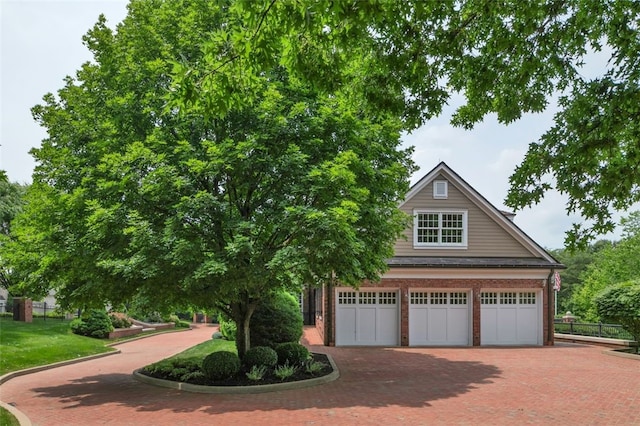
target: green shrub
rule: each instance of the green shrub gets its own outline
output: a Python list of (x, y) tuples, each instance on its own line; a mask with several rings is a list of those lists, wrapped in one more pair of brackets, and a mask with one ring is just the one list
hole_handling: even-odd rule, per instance
[(322, 362), (312, 360), (314, 359), (308, 359), (304, 364), (305, 371), (306, 373), (314, 375), (319, 373), (328, 365)]
[(190, 328), (191, 326), (191, 325), (188, 321), (180, 320), (175, 322), (175, 327), (178, 328)]
[(296, 366), (304, 364), (310, 357), (310, 353), (308, 349), (304, 346), (298, 343), (294, 342), (286, 342), (280, 344), (276, 347), (276, 351), (278, 356), (278, 364), (283, 365), (287, 364)]
[(164, 318), (163, 322), (172, 322), (175, 324), (175, 328), (189, 328), (190, 326), (190, 322), (185, 320), (180, 319), (177, 314), (170, 314), (168, 317)]
[(228, 319), (220, 314), (219, 321), (219, 328), (220, 332), (224, 338), (230, 341), (236, 341), (236, 330), (237, 332), (236, 323), (232, 320)]
[(196, 378), (202, 376), (201, 366), (200, 363), (192, 359), (175, 358), (168, 360), (163, 360), (144, 367), (143, 371), (151, 376), (169, 380), (185, 382)]
[(268, 346), (274, 348), (280, 343), (289, 342), (298, 342), (302, 336), (303, 330), (303, 320), (297, 298), (286, 292), (280, 292), (261, 302), (252, 316), (250, 324), (250, 338), (252, 346)]
[(253, 365), (250, 370), (250, 371), (246, 373), (247, 378), (248, 378), (253, 381), (257, 381), (262, 380), (265, 375), (267, 371), (267, 367), (263, 365), (259, 366), (257, 365)]
[(120, 313), (110, 313), (109, 317), (114, 328), (127, 328), (131, 327), (132, 323), (130, 319), (124, 314)]
[(278, 360), (278, 356), (275, 350), (269, 347), (263, 346), (255, 346), (247, 350), (242, 360), (246, 368), (250, 369), (255, 366), (273, 367), (277, 364)]
[(229, 351), (217, 351), (219, 352), (214, 352), (208, 355), (203, 359), (202, 366), (202, 371), (207, 378), (214, 381), (219, 380), (224, 380), (232, 377), (237, 374), (240, 370), (241, 365), (240, 360), (237, 354)]
[(274, 375), (282, 381), (287, 378), (292, 376), (296, 373), (297, 369), (297, 367), (293, 365), (289, 365), (287, 362), (286, 364), (279, 366), (276, 367), (274, 371)]
[(72, 332), (75, 334), (98, 338), (106, 338), (114, 328), (109, 317), (106, 312), (106, 311), (94, 309), (84, 316), (80, 318), (73, 320), (70, 324)]

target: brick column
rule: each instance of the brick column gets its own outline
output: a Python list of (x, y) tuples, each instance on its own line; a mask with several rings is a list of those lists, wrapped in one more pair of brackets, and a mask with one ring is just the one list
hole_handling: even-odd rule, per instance
[[(13, 298), (14, 320), (30, 323), (33, 321), (33, 307), (32, 300), (28, 298), (20, 297)], [(17, 313), (15, 312), (17, 308)]]
[(481, 286), (475, 282), (472, 288), (471, 292), (472, 306), (472, 346), (481, 346), (481, 301), (480, 297), (481, 291)]

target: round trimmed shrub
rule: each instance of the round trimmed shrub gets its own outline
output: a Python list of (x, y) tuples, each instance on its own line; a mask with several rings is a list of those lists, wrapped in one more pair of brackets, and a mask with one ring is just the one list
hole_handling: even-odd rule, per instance
[(217, 351), (219, 352), (214, 352), (208, 355), (203, 359), (202, 366), (202, 371), (207, 378), (214, 381), (217, 380), (224, 380), (232, 377), (237, 374), (240, 370), (241, 365), (240, 360), (237, 354), (229, 351)]
[(268, 346), (274, 349), (279, 343), (290, 342), (298, 342), (302, 336), (303, 330), (303, 320), (297, 298), (286, 292), (280, 292), (261, 302), (252, 316), (250, 324), (250, 341), (253, 346)]
[(73, 333), (90, 337), (101, 338), (107, 338), (110, 332), (114, 330), (111, 320), (105, 311), (96, 309), (94, 309), (81, 318), (77, 318), (71, 322), (70, 326)]
[(259, 366), (273, 367), (277, 364), (278, 360), (278, 356), (275, 350), (269, 347), (265, 346), (255, 346), (247, 350), (243, 358), (243, 362), (246, 368), (250, 369), (255, 366), (261, 367)]
[(278, 356), (278, 364), (281, 365), (289, 364), (290, 365), (298, 365), (302, 364), (310, 358), (310, 353), (308, 349), (304, 346), (296, 342), (286, 342), (280, 344), (276, 347), (276, 351)]

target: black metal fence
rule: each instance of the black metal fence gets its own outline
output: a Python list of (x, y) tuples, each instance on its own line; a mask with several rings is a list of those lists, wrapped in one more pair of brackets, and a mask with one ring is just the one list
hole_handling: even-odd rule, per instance
[[(72, 313), (68, 312), (62, 313), (57, 305), (45, 302), (32, 302), (32, 313), (34, 318), (54, 318), (69, 319), (77, 317), (77, 313)], [(14, 302), (11, 300), (0, 300), (0, 313), (12, 313), (17, 314), (17, 309), (14, 313)]]
[(633, 340), (633, 336), (619, 325), (614, 324), (592, 323), (562, 322), (560, 320), (556, 320), (554, 325), (556, 334), (557, 333), (588, 336), (628, 340)]

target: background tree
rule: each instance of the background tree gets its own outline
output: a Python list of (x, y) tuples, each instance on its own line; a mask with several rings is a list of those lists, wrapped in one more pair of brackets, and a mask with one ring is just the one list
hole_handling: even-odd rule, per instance
[[(174, 70), (179, 103), (200, 107), (203, 114), (224, 114), (232, 105), (245, 102), (237, 87), (251, 89), (254, 78), (279, 63), (291, 73), (329, 92), (347, 89), (365, 96), (369, 113), (386, 111), (403, 118), (405, 129), (410, 131), (439, 113), (452, 94), (461, 93), (467, 101), (457, 109), (451, 122), (468, 129), (493, 112), (501, 123), (511, 123), (524, 113), (544, 111), (551, 96), (561, 94), (554, 126), (531, 146), (524, 160), (512, 175), (507, 204), (516, 209), (536, 203), (553, 187), (568, 196), (567, 212), (579, 212), (587, 224), (576, 225), (568, 234), (567, 243), (584, 248), (594, 235), (613, 230), (612, 210), (625, 210), (640, 199), (638, 166), (639, 128), (637, 121), (640, 68), (639, 3), (631, 0), (507, 1), (400, 1), (376, 2), (320, 0), (288, 2), (270, 0), (254, 1), (241, 0), (230, 3), (230, 25), (216, 31), (203, 47), (206, 54), (201, 62), (179, 61)], [(588, 77), (581, 67), (593, 51), (610, 55), (600, 74)], [(198, 94), (214, 90), (218, 96), (204, 98)]]
[[(170, 73), (177, 60), (201, 61), (201, 46), (229, 23), (225, 4), (203, 0), (131, 2), (128, 16), (114, 34), (101, 19), (83, 39), (95, 56), (56, 95), (46, 95), (43, 104), (33, 108), (35, 118), (47, 129), (49, 136), (33, 154), (37, 161), (27, 206), (17, 222), (16, 241), (9, 249), (10, 258), (23, 274), (23, 290), (40, 293), (53, 286), (62, 305), (100, 306), (108, 302), (116, 306), (136, 296), (157, 305), (185, 305), (222, 310), (238, 324), (238, 353), (243, 354), (250, 346), (249, 321), (258, 302), (281, 288), (299, 291), (303, 285), (328, 280), (332, 275), (345, 285), (356, 285), (366, 279), (378, 280), (408, 219), (396, 207), (408, 189), (408, 178), (413, 169), (409, 150), (399, 150), (401, 123), (383, 110), (373, 116), (364, 114), (363, 100), (349, 92), (321, 93), (277, 66), (251, 78), (251, 91), (238, 84), (237, 95), (244, 100), (216, 116), (202, 114), (200, 108), (184, 108), (179, 114), (165, 103), (170, 94)], [(197, 94), (203, 106), (225, 101), (214, 86)], [(227, 78), (235, 79), (237, 68), (227, 69)]]
[(640, 223), (640, 212), (635, 211), (621, 221), (623, 229), (623, 237), (620, 241), (606, 247), (598, 253), (581, 277), (582, 284), (576, 287), (572, 293), (570, 303), (574, 313), (588, 321), (599, 321), (600, 319), (594, 300), (595, 296), (607, 288), (621, 282), (637, 279), (640, 275), (640, 258), (638, 254), (640, 250), (640, 236), (638, 224)]
[[(24, 194), (26, 189), (25, 185), (10, 182), (5, 172), (0, 170), (0, 248), (5, 244), (10, 237), (12, 221), (21, 210), (24, 203)], [(4, 259), (0, 255), (0, 286), (8, 290), (13, 283), (12, 270), (7, 265)]]
[(612, 242), (607, 240), (600, 240), (595, 243), (590, 245), (585, 249), (572, 251), (568, 249), (557, 249), (551, 251), (552, 255), (567, 267), (560, 272), (562, 282), (560, 291), (558, 293), (558, 314), (563, 314), (568, 311), (577, 312), (571, 301), (571, 294), (581, 287), (583, 277), (588, 268), (605, 248), (611, 247)]
[(618, 324), (622, 324), (623, 328), (631, 333), (636, 343), (635, 349), (636, 353), (640, 353), (640, 281), (635, 280), (617, 284), (607, 288), (595, 297), (595, 302), (598, 314), (605, 320)]

